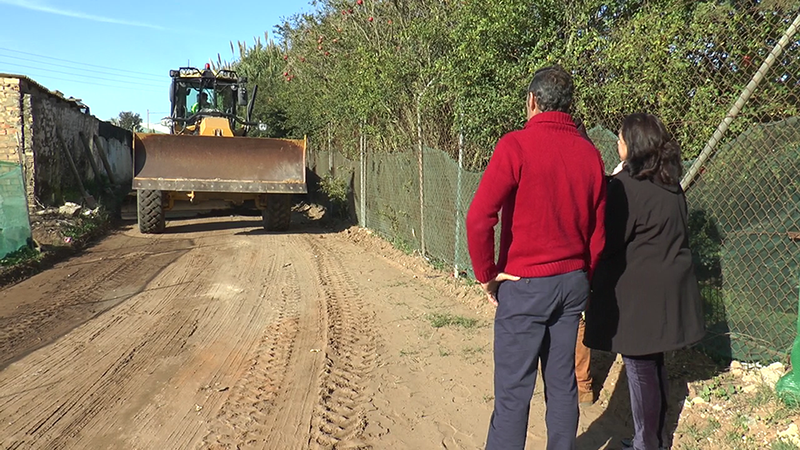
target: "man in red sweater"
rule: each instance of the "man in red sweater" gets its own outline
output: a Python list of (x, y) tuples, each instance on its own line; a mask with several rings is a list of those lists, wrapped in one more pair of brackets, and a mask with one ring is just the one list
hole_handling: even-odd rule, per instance
[[(575, 446), (579, 413), (575, 367), (575, 351), (579, 320), (589, 293), (589, 279), (604, 246), (605, 181), (603, 164), (599, 152), (577, 129), (569, 113), (574, 92), (571, 76), (560, 67), (547, 67), (536, 71), (528, 90), (527, 105), (528, 121), (523, 129), (506, 134), (499, 140), (468, 212), (467, 227), (469, 249), (476, 278), (481, 282), (490, 302), (497, 306), (494, 328), (495, 402), (486, 445), (487, 450), (524, 450), (530, 404), (540, 361), (546, 390), (548, 450), (572, 450)], [(494, 228), (502, 211), (499, 259), (495, 262)]]

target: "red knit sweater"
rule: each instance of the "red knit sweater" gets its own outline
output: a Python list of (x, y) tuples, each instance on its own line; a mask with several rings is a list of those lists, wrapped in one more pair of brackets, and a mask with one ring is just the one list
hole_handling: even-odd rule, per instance
[[(605, 243), (604, 219), (605, 211), (605, 180), (603, 164), (599, 152), (578, 130), (568, 114), (559, 112), (539, 113), (528, 121), (524, 129), (508, 133), (499, 140), (470, 207), (466, 221), (469, 251), (477, 280), (485, 283), (501, 272), (522, 277), (546, 277), (585, 269), (591, 275)], [(502, 209), (502, 216), (499, 258), (495, 264), (495, 239), (494, 227), (498, 222), (498, 214)]]

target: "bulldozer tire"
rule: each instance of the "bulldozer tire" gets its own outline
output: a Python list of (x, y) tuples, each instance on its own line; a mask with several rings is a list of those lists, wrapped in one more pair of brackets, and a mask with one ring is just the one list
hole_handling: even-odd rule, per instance
[(165, 227), (165, 217), (162, 191), (158, 190), (137, 190), (137, 217), (140, 232), (144, 234), (161, 233)]
[(268, 196), (266, 209), (262, 210), (263, 227), (268, 231), (285, 231), (289, 229), (291, 218), (291, 195), (285, 194), (276, 194)]

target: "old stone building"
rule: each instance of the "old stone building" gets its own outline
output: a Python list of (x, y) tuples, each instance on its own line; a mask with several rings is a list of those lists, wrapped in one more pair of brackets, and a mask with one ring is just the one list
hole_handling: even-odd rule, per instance
[[(0, 161), (14, 162), (22, 166), (29, 208), (57, 204), (78, 191), (77, 178), (70, 162), (71, 158), (82, 182), (88, 186), (99, 181), (98, 176), (113, 179), (116, 184), (130, 186), (132, 174), (131, 159), (131, 133), (91, 115), (88, 107), (76, 99), (66, 97), (60, 93), (51, 91), (26, 76), (0, 73)], [(106, 165), (111, 170), (111, 177), (106, 172)], [(89, 143), (89, 148), (84, 144), (84, 140)]]

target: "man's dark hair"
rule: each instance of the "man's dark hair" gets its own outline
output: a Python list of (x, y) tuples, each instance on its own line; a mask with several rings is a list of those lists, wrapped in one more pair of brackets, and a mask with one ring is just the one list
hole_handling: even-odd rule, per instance
[(631, 176), (637, 179), (656, 179), (666, 185), (678, 185), (684, 169), (681, 162), (681, 151), (678, 143), (667, 130), (662, 121), (657, 117), (650, 114), (637, 113), (627, 116), (623, 121), (621, 133), (627, 147), (628, 153), (626, 160), (627, 169)]
[(573, 97), (574, 85), (571, 75), (558, 65), (541, 68), (536, 71), (527, 91), (533, 93), (537, 106), (541, 112), (557, 111), (569, 113)]

